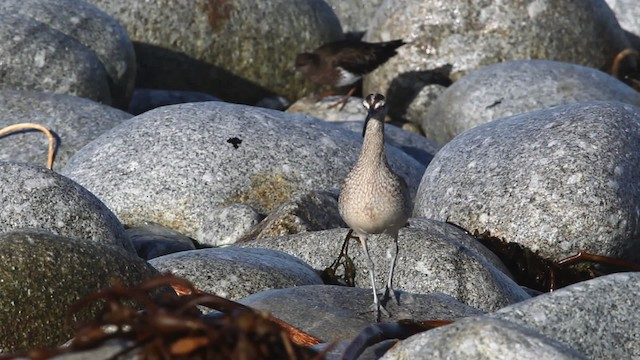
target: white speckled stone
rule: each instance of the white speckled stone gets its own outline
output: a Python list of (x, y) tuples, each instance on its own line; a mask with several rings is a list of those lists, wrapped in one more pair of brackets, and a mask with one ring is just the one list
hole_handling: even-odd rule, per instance
[(629, 272), (609, 275), (571, 285), (551, 293), (544, 294), (523, 302), (506, 307), (488, 316), (516, 323), (530, 328), (559, 341), (593, 359), (640, 359), (640, 336), (637, 325), (640, 321), (640, 307), (637, 300), (640, 295), (640, 272)]
[(375, 14), (379, 6), (382, 4), (383, 0), (369, 0), (365, 2), (358, 0), (325, 0), (331, 7), (336, 14), (340, 21), (344, 32), (346, 33), (351, 32), (359, 33), (360, 32), (365, 32), (368, 28), (371, 20)]
[(447, 88), (429, 108), (421, 123), (423, 131), (439, 143), (446, 143), (463, 131), (496, 119), (560, 105), (590, 100), (611, 100), (640, 105), (640, 93), (618, 80), (601, 71), (595, 69), (573, 64), (546, 60), (530, 60), (526, 61), (510, 61), (487, 66), (470, 73)]
[(314, 285), (323, 284), (320, 276), (304, 262), (290, 255), (275, 250), (232, 247), (223, 248), (207, 248), (180, 252), (151, 259), (150, 264), (160, 272), (170, 272), (175, 275), (189, 279), (198, 289), (208, 292), (233, 300), (237, 300), (261, 291), (278, 288), (286, 288), (304, 285)]
[[(57, 135), (58, 141), (53, 169), (57, 170), (63, 167), (71, 156), (82, 147), (106, 131), (132, 117), (132, 115), (117, 109), (87, 99), (69, 95), (57, 94), (35, 91), (1, 90), (0, 95), (0, 128), (23, 122), (33, 122), (45, 126)], [(38, 131), (22, 131), (3, 136), (0, 140), (0, 160), (31, 163), (41, 165), (46, 165), (48, 149), (48, 139), (44, 134)]]
[(48, 26), (53, 29), (74, 39), (95, 53), (100, 60), (108, 74), (110, 80), (111, 96), (113, 105), (119, 108), (125, 109), (131, 97), (135, 80), (136, 70), (135, 54), (131, 43), (125, 30), (116, 20), (99, 9), (83, 0), (2, 0), (0, 4), (0, 11), (21, 14)]
[(69, 179), (43, 167), (14, 163), (0, 162), (0, 232), (16, 231), (26, 229), (46, 231), (58, 235), (83, 240), (121, 246), (135, 254), (134, 248), (122, 225), (110, 210), (98, 199), (86, 189)]
[(450, 325), (434, 329), (415, 335), (404, 340), (387, 352), (381, 359), (385, 360), (408, 359), (422, 360), (431, 359), (437, 360), (441, 359), (454, 360), (481, 359), (504, 360), (518, 359), (523, 360), (553, 359), (564, 360), (588, 360), (585, 356), (557, 341), (543, 335), (524, 326), (501, 320), (482, 317), (461, 319)]
[(1, 74), (0, 89), (31, 90), (39, 90), (84, 97), (110, 105), (112, 100), (110, 92), (108, 74), (101, 61), (93, 51), (76, 40), (32, 18), (15, 13), (7, 12), (0, 12), (0, 66)]
[(297, 53), (314, 49), (324, 43), (339, 39), (343, 35), (339, 21), (329, 6), (322, 0), (289, 0), (267, 1), (241, 0), (209, 1), (177, 0), (88, 0), (119, 20), (127, 30), (134, 43), (140, 73), (136, 85), (149, 88), (190, 90), (210, 93), (226, 101), (253, 105), (266, 96), (280, 95), (292, 100), (317, 88), (302, 78), (294, 76), (293, 63)]
[(640, 7), (636, 0), (605, 0), (614, 12), (622, 28), (628, 32), (627, 35), (634, 44), (637, 51), (640, 44)]
[[(508, 60), (543, 59), (563, 61), (603, 69), (618, 52), (630, 45), (605, 0), (561, 1), (556, 0), (512, 1), (438, 0), (389, 0), (382, 3), (372, 22), (365, 38), (369, 41), (382, 41), (401, 38), (409, 43), (399, 49), (398, 54), (364, 79), (364, 93), (377, 92), (386, 93), (390, 104), (407, 98), (427, 106), (422, 113), (414, 110), (406, 114), (418, 117), (410, 121), (418, 123), (423, 117), (430, 103), (427, 98), (432, 92), (420, 93), (412, 86), (421, 76), (427, 78), (439, 69), (450, 69), (441, 71), (445, 77), (455, 80), (480, 67)], [(433, 79), (432, 83), (439, 83), (437, 79)]]
[[(462, 302), (484, 311), (492, 311), (530, 297), (512, 280), (473, 249), (456, 240), (460, 233), (458, 228), (448, 233), (440, 227), (426, 229), (404, 228), (399, 231), (399, 253), (394, 275), (394, 287), (400, 290), (420, 294), (439, 292), (452, 296)], [(331, 265), (338, 256), (348, 229), (334, 229), (330, 230), (310, 232), (276, 238), (262, 239), (240, 244), (243, 246), (273, 249), (285, 252), (305, 261), (317, 270), (323, 270)], [(370, 253), (376, 269), (376, 284), (381, 288), (386, 282), (390, 263), (389, 250), (393, 243), (391, 238), (381, 235), (371, 237), (368, 242)], [(371, 289), (370, 281), (365, 258), (360, 245), (355, 240), (351, 240), (348, 253), (355, 266), (355, 286)], [(343, 269), (338, 268), (338, 274), (342, 273)]]
[[(167, 106), (144, 113), (109, 131), (83, 148), (69, 160), (62, 173), (77, 181), (95, 194), (113, 210), (122, 222), (130, 226), (147, 221), (155, 222), (199, 240), (198, 235), (209, 233), (204, 227), (214, 209), (237, 203), (250, 205), (260, 213), (266, 214), (281, 203), (308, 191), (339, 188), (344, 178), (356, 160), (362, 140), (361, 136), (308, 117), (254, 107), (216, 102), (207, 102)], [(414, 195), (425, 168), (415, 160), (398, 149), (389, 146), (387, 153), (392, 167), (405, 178)]]
[(597, 254), (638, 261), (640, 257), (640, 188), (637, 184), (640, 174), (640, 108), (625, 103), (593, 101), (560, 106), (494, 121), (474, 128), (459, 135), (441, 149), (430, 164), (422, 180), (415, 202), (414, 215), (452, 222), (471, 232), (484, 233), (518, 243), (548, 259), (558, 260), (581, 250)]

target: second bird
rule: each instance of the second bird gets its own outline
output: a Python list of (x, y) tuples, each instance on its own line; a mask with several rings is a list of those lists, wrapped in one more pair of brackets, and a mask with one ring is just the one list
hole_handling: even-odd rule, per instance
[[(396, 49), (406, 43), (402, 40), (396, 40), (387, 42), (371, 43), (350, 39), (346, 39), (324, 44), (312, 52), (298, 54), (295, 60), (295, 68), (309, 80), (320, 85), (328, 85), (336, 87), (342, 87), (351, 85), (386, 62), (392, 57), (397, 54)], [(352, 95), (354, 89), (346, 96)]]

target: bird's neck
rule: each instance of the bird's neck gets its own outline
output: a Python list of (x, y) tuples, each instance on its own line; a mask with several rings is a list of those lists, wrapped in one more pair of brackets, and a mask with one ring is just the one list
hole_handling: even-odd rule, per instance
[(386, 161), (384, 147), (384, 123), (376, 119), (371, 119), (367, 124), (366, 130), (360, 155), (359, 161), (365, 161), (368, 163), (376, 162), (375, 163)]

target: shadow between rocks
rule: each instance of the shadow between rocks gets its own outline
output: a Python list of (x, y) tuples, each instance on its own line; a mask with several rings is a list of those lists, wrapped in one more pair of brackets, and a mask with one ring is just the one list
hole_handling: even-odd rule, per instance
[(134, 48), (136, 53), (138, 70), (136, 82), (136, 88), (143, 88), (196, 91), (210, 94), (229, 102), (253, 105), (263, 98), (276, 96), (275, 93), (251, 81), (241, 77), (217, 66), (193, 58), (183, 53), (171, 50), (147, 43), (133, 42)]

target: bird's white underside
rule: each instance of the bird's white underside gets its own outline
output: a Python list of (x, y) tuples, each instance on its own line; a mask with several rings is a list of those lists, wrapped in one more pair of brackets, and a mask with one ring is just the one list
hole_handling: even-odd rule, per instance
[(340, 67), (338, 67), (338, 69), (340, 73), (340, 77), (336, 84), (337, 87), (341, 87), (350, 85), (354, 83), (359, 80), (361, 76), (351, 73)]

